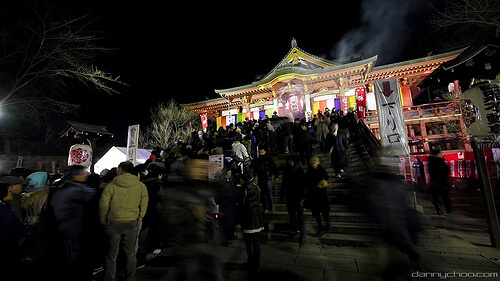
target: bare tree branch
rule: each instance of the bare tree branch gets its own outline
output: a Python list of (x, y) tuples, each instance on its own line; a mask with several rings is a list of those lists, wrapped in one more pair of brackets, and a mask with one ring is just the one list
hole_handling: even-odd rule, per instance
[(175, 142), (180, 141), (186, 141), (189, 137), (192, 131), (198, 131), (201, 127), (201, 120), (197, 115), (187, 110), (180, 106), (172, 99), (166, 105), (162, 103), (158, 107), (151, 110), (151, 126), (141, 131), (139, 142), (139, 146), (148, 148), (159, 147), (169, 149), (175, 146)]
[(479, 33), (493, 28), (498, 36), (500, 29), (500, 2), (497, 0), (446, 0), (444, 9), (440, 10), (434, 7), (435, 13), (431, 18), (430, 22), (437, 31), (445, 33), (452, 30), (454, 34), (458, 34), (468, 32), (472, 32)]
[[(95, 66), (92, 62), (97, 53), (111, 51), (111, 49), (100, 47), (95, 43), (101, 38), (96, 36), (97, 32), (90, 30), (91, 24), (95, 21), (88, 14), (75, 17), (70, 17), (50, 6), (45, 6), (37, 3), (31, 10), (31, 17), (24, 18), (4, 14), (6, 24), (0, 35), (2, 49), (0, 53), (0, 107), (16, 105), (18, 111), (23, 111), (19, 106), (23, 100), (29, 103), (31, 99), (30, 95), (36, 91), (40, 95), (44, 96), (46, 91), (58, 91), (62, 93), (65, 86), (65, 79), (76, 79), (87, 86), (112, 94), (121, 92), (116, 87), (127, 84), (120, 81), (118, 77), (102, 70)], [(56, 102), (57, 98), (45, 98), (46, 102), (53, 102), (53, 106), (60, 106), (61, 102)], [(75, 106), (66, 108), (77, 108)]]

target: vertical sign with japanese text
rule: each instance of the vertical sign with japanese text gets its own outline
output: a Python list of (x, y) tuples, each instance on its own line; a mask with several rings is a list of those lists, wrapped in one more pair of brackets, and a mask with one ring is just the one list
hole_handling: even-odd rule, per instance
[(362, 88), (356, 88), (355, 91), (356, 100), (357, 108), (357, 118), (360, 119), (365, 119), (366, 115), (365, 116), (366, 108), (366, 88), (364, 87), (360, 87)]
[(137, 163), (137, 153), (139, 134), (139, 126), (138, 124), (136, 125), (132, 125), (128, 127), (127, 149), (126, 156), (126, 160), (132, 162), (135, 166)]
[(202, 128), (203, 132), (206, 132), (207, 130), (207, 125), (208, 127), (207, 120), (207, 113), (203, 113), (199, 116), (201, 117)]
[(210, 182), (214, 182), (218, 181), (218, 177), (221, 173), (221, 172), (224, 167), (224, 157), (223, 153), (218, 155), (210, 155), (209, 158), (209, 162), (210, 162), (208, 174), (209, 180)]
[(409, 148), (407, 142), (407, 137), (405, 128), (403, 112), (398, 82), (396, 78), (391, 79), (375, 81), (375, 93), (377, 104), (378, 116), (380, 129), (381, 143), (387, 153), (396, 155), (405, 156), (409, 156)]
[(349, 107), (349, 97), (347, 96), (342, 96), (341, 101), (342, 99), (342, 109), (344, 113), (345, 116), (347, 113), (347, 111)]

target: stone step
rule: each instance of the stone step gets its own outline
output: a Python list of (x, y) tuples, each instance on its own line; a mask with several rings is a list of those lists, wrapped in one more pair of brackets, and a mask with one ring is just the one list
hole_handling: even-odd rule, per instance
[[(364, 213), (357, 212), (335, 211), (330, 211), (329, 221), (332, 222), (372, 222), (372, 219)], [(276, 211), (263, 215), (264, 220), (269, 221), (285, 221), (289, 219), (288, 211)], [(304, 215), (307, 221), (314, 221), (311, 211), (305, 210)]]
[[(382, 228), (374, 223), (343, 222), (330, 222), (330, 227), (324, 232), (330, 233), (341, 234), (364, 235), (382, 235)], [(270, 232), (277, 233), (285, 231), (292, 231), (292, 229), (289, 220), (273, 220), (268, 222), (264, 221), (264, 226), (265, 230)], [(317, 224), (315, 220), (310, 220), (306, 219), (306, 229), (307, 233), (318, 233)]]
[[(354, 212), (353, 207), (349, 205), (342, 205), (338, 204), (340, 205), (330, 205), (330, 211), (333, 212)], [(279, 211), (287, 212), (286, 204), (279, 203), (275, 203), (274, 206), (275, 211), (281, 212)]]
[[(337, 246), (367, 247), (369, 247), (380, 241), (380, 239), (378, 236), (370, 235), (359, 235), (347, 234), (329, 233), (325, 233), (321, 238), (315, 237), (316, 232), (312, 233), (307, 233), (306, 245), (317, 245), (319, 244)], [(261, 243), (266, 244), (271, 241), (288, 242), (293, 242), (298, 243), (298, 238), (294, 237), (294, 233), (290, 231), (291, 232), (282, 232), (278, 233), (266, 232), (261, 232), (259, 236)]]

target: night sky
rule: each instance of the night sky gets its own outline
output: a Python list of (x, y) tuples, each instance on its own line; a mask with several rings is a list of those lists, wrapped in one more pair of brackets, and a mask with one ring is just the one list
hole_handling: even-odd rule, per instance
[(101, 46), (118, 49), (114, 52), (100, 55), (94, 64), (106, 71), (119, 75), (129, 87), (120, 87), (122, 95), (110, 95), (76, 87), (74, 92), (83, 94), (82, 109), (78, 117), (72, 118), (80, 121), (104, 125), (121, 139), (128, 125), (139, 123), (145, 126), (149, 120), (149, 109), (161, 102), (173, 98), (180, 103), (188, 103), (218, 97), (213, 90), (245, 85), (255, 81), (255, 76), (268, 73), (289, 51), (291, 38), (296, 38), (298, 47), (310, 53), (330, 59), (362, 51), (365, 58), (379, 54), (378, 65), (426, 56), (435, 46), (429, 39), (430, 28), (426, 22), (433, 11), (428, 1), (415, 0), (363, 1), (329, 1), (325, 4), (314, 1), (276, 3), (252, 1), (246, 4), (239, 1), (218, 3), (214, 1), (171, 3), (176, 1), (62, 1), (58, 3), (74, 14), (89, 13), (91, 17), (98, 19), (92, 28), (104, 32), (105, 37), (101, 42)]

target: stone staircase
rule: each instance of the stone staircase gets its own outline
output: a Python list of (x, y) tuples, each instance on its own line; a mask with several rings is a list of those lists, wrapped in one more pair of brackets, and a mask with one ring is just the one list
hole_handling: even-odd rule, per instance
[[(327, 154), (320, 153), (318, 145), (314, 147), (313, 154), (319, 157), (321, 164), (325, 169), (330, 177), (329, 181), (328, 194), (330, 202), (330, 216), (329, 220), (330, 226), (322, 237), (313, 237), (317, 232), (317, 226), (310, 210), (305, 209), (305, 215), (307, 234), (306, 245), (319, 245), (369, 247), (386, 244), (383, 237), (383, 227), (374, 221), (365, 211), (358, 188), (358, 179), (363, 178), (374, 165), (372, 159), (377, 148), (372, 146), (369, 139), (365, 139), (355, 144), (351, 143), (347, 153), (348, 163), (342, 178), (336, 178), (334, 171), (329, 162)], [(424, 207), (420, 206), (422, 195), (418, 194), (413, 197), (409, 196), (406, 203), (417, 210), (421, 229), (419, 233), (417, 249), (421, 252), (435, 252), (457, 254), (474, 254), (478, 252), (475, 246), (459, 237), (447, 234), (442, 234), (442, 230), (435, 227), (430, 216), (426, 214), (430, 207), (428, 202), (422, 202)], [(281, 182), (287, 154), (281, 153), (271, 154), (280, 172), (278, 180), (273, 180), (274, 212), (263, 215), (265, 230), (259, 234), (262, 243), (275, 242), (298, 242), (298, 238), (294, 237), (295, 233), (290, 224), (286, 207), (281, 197)], [(307, 165), (300, 165), (306, 173)]]
[[(325, 169), (330, 177), (329, 181), (328, 194), (330, 201), (330, 216), (329, 220), (330, 226), (322, 237), (318, 238), (310, 235), (317, 233), (317, 224), (309, 209), (305, 209), (306, 228), (308, 235), (306, 243), (317, 244), (325, 244), (341, 246), (367, 246), (371, 243), (379, 241), (382, 231), (381, 227), (377, 224), (359, 208), (355, 191), (355, 183), (354, 179), (366, 172), (366, 169), (356, 147), (351, 145), (347, 153), (348, 157), (348, 165), (342, 178), (336, 178), (335, 173), (328, 160), (328, 154), (320, 153), (318, 146), (314, 148), (313, 154), (319, 157), (321, 164)], [(285, 241), (289, 242), (297, 241), (291, 228), (286, 207), (281, 197), (281, 185), (283, 170), (288, 154), (275, 154), (273, 159), (279, 168), (280, 174), (279, 179), (273, 182), (274, 212), (268, 214), (264, 214), (265, 230), (261, 235), (262, 240)], [(301, 166), (305, 173), (307, 170), (307, 165)]]

